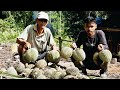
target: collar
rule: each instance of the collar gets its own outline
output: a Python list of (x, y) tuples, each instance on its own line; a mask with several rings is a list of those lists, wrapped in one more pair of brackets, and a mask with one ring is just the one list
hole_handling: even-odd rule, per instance
[[(34, 31), (37, 31), (37, 23), (36, 23), (33, 28)], [(44, 29), (44, 33), (43, 34), (47, 33), (46, 32), (46, 26)]]

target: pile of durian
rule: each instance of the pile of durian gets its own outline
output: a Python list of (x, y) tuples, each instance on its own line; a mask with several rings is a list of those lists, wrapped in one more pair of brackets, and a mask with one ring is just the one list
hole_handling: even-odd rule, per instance
[(3, 78), (8, 79), (91, 79), (85, 75), (81, 74), (81, 72), (77, 67), (73, 67), (61, 68), (58, 64), (58, 67), (56, 64), (56, 67), (53, 67), (49, 66), (53, 63), (51, 63), (48, 65), (46, 61), (43, 59), (42, 59), (38, 61), (34, 64), (27, 64), (29, 63), (24, 64), (21, 62), (19, 62), (13, 66), (12, 66), (6, 69), (4, 68), (3, 67), (0, 71), (0, 76), (2, 80), (2, 78), (5, 79)]
[[(29, 49), (23, 56), (22, 60), (24, 61), (22, 62), (20, 61), (15, 64), (16, 65), (11, 66), (8, 68), (7, 69), (3, 68), (0, 69), (0, 76), (2, 80), (2, 78), (11, 79), (89, 79), (91, 78), (87, 76), (82, 74), (80, 69), (76, 68), (78, 67), (72, 66), (65, 67), (59, 64), (62, 60), (66, 61), (64, 62), (69, 62), (66, 60), (70, 60), (69, 59), (72, 55), (73, 57), (76, 61), (83, 61), (85, 58), (86, 57), (84, 52), (83, 49), (79, 48), (73, 49), (69, 47), (63, 47), (61, 50), (61, 51), (54, 50), (48, 51), (46, 59), (37, 60), (38, 55), (38, 51), (34, 48)], [(15, 50), (14, 52), (16, 52)], [(62, 57), (63, 59), (61, 59)]]

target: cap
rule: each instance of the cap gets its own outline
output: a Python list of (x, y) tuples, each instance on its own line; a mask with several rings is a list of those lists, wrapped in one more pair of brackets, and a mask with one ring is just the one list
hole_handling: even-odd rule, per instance
[(49, 19), (48, 14), (42, 11), (38, 13), (37, 18), (40, 19), (47, 19), (49, 22)]

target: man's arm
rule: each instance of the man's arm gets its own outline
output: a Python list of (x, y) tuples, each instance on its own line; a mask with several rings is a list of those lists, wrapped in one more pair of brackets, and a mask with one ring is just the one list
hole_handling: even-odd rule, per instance
[(26, 44), (26, 40), (25, 40), (22, 38), (17, 38), (16, 43), (20, 44), (21, 45), (25, 45)]
[(81, 30), (77, 36), (77, 37), (76, 41), (72, 43), (71, 47), (73, 48), (77, 48), (78, 47), (79, 48), (82, 44), (82, 40), (81, 36), (82, 38), (81, 34), (82, 36), (81, 32), (82, 34)]
[(85, 38), (84, 34), (85, 35), (83, 30), (81, 31), (80, 31), (77, 37), (77, 38), (76, 42), (75, 42), (78, 48), (84, 43), (82, 43), (84, 36)]
[(48, 44), (47, 42), (48, 46), (51, 46), (49, 47), (53, 50), (59, 50), (59, 49), (56, 45), (54, 38), (51, 31), (49, 30), (51, 29), (46, 30), (48, 31), (49, 39), (48, 40)]
[(23, 46), (26, 50), (30, 48), (31, 48), (31, 44), (25, 40), (21, 38), (17, 38), (16, 43), (18, 43), (18, 44)]
[[(105, 34), (101, 29), (100, 31), (99, 29), (98, 34), (100, 38), (100, 43), (99, 44), (102, 44), (104, 49), (109, 49), (106, 38)], [(102, 45), (100, 45), (100, 46), (101, 46)]]
[(20, 45), (21, 45), (25, 48), (31, 48), (31, 47), (30, 43), (26, 41), (28, 37), (28, 32), (31, 26), (30, 24), (29, 26), (27, 26), (21, 34), (17, 37), (16, 42), (17, 43)]

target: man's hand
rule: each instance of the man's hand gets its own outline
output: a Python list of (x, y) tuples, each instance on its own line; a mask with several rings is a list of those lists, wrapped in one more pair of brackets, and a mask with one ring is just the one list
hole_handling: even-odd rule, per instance
[(24, 54), (27, 50), (31, 48), (31, 44), (29, 42), (25, 42), (24, 46), (23, 47), (22, 54)]
[(53, 50), (55, 50), (59, 51), (59, 47), (58, 47), (54, 45), (53, 47), (52, 45)]
[(104, 49), (104, 45), (103, 44), (99, 44), (98, 47), (99, 52), (100, 51)]
[(27, 50), (31, 48), (31, 44), (29, 42), (25, 42), (24, 47), (23, 45), (24, 49), (26, 49)]
[(76, 43), (72, 43), (70, 46), (72, 47), (70, 48), (77, 48), (77, 47)]

